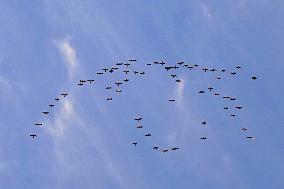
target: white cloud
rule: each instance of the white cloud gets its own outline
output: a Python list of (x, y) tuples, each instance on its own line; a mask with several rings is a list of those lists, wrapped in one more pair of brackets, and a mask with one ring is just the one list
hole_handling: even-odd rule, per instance
[(73, 75), (76, 70), (78, 66), (78, 64), (76, 54), (76, 50), (71, 45), (68, 37), (66, 37), (66, 38), (60, 41), (56, 41), (57, 46), (64, 60), (69, 73), (69, 76), (73, 76)]
[(210, 8), (206, 3), (202, 3), (202, 11), (205, 18), (206, 19), (211, 22), (212, 20), (212, 13)]
[(181, 103), (183, 100), (184, 94), (185, 80), (182, 76), (180, 79), (182, 81), (178, 83), (175, 91), (175, 95), (176, 97), (177, 103)]
[(79, 118), (74, 109), (74, 107), (73, 100), (69, 97), (68, 99), (64, 99), (63, 103), (58, 113), (50, 125), (49, 124), (48, 130), (53, 137), (60, 138), (64, 137), (65, 132), (68, 128), (68, 125), (72, 122), (81, 122)]

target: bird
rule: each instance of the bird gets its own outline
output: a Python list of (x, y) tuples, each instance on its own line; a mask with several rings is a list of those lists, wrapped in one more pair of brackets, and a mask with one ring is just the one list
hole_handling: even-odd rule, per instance
[(51, 108), (55, 106), (52, 104), (50, 104), (49, 107), (51, 107)]
[(178, 147), (174, 147), (170, 149), (174, 151), (180, 149)]
[(28, 136), (32, 136), (30, 137), (34, 138), (38, 136), (35, 134), (31, 134)]
[(137, 142), (133, 142), (132, 144), (136, 146), (137, 144)]
[(253, 136), (248, 136), (245, 138), (254, 140), (256, 138)]
[(254, 76), (253, 75), (252, 80), (256, 80), (257, 78), (258, 77)]

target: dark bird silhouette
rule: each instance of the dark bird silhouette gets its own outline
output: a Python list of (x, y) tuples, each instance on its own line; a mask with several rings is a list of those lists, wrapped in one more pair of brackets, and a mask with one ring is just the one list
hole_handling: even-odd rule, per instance
[(78, 83), (79, 86), (82, 86), (84, 84), (82, 83)]
[(164, 68), (168, 71), (173, 68), (168, 66), (167, 66)]
[(142, 117), (137, 117), (139, 118), (135, 118), (134, 120), (139, 122), (140, 121), (142, 120)]
[(42, 112), (42, 113), (46, 115), (50, 112), (47, 111)]
[(128, 79), (123, 80), (126, 82), (127, 82), (130, 80)]
[(42, 126), (44, 124), (40, 123), (35, 123), (36, 126)]
[(137, 143), (138, 142), (133, 142), (133, 146), (134, 144), (136, 147)]
[(123, 91), (120, 90), (116, 90), (117, 93), (121, 93)]
[(127, 67), (131, 64), (128, 63), (123, 64)]
[(201, 69), (205, 72), (206, 72), (210, 69), (206, 68)]
[(188, 64), (184, 64), (183, 67), (188, 67)]
[(149, 133), (148, 133), (146, 134), (144, 135), (146, 136), (153, 136)]
[(242, 67), (238, 65), (238, 66), (235, 67), (238, 69), (242, 68)]
[(141, 125), (137, 126), (137, 128), (144, 128), (142, 127), (144, 126)]
[(162, 61), (162, 62), (158, 64), (161, 64), (163, 66), (165, 63)]
[(115, 71), (112, 69), (108, 71), (111, 73), (113, 73)]
[(154, 150), (158, 150), (158, 146), (154, 146), (153, 148)]
[(134, 62), (138, 60), (135, 59), (129, 59), (129, 61)]
[(176, 69), (180, 68), (178, 66), (173, 66), (172, 68)]
[(162, 149), (162, 153), (163, 151), (164, 153), (169, 151), (167, 150), (169, 149)]
[(203, 121), (202, 124), (205, 125), (206, 125), (206, 121)]
[(220, 71), (224, 72), (227, 70), (223, 69)]
[(247, 128), (243, 128), (240, 130), (244, 131), (247, 131)]
[(192, 68), (193, 70), (193, 66), (188, 66), (187, 68), (191, 70)]
[(95, 82), (93, 81), (95, 80), (91, 79), (86, 80), (90, 83)]
[(225, 96), (221, 98), (227, 99), (231, 99), (230, 98), (229, 96)]
[(110, 97), (105, 100), (109, 101), (113, 99), (112, 98)]
[(214, 77), (219, 80), (222, 78), (220, 77)]
[(146, 64), (149, 66), (152, 64), (150, 63)]
[(123, 65), (123, 63), (116, 63), (117, 66)]
[(134, 74), (138, 74), (139, 72), (138, 71), (134, 71)]
[(237, 99), (235, 98), (230, 98), (230, 100), (235, 101)]
[(202, 137), (199, 139), (204, 140), (208, 139), (206, 138), (208, 137)]
[(176, 80), (174, 81), (176, 82), (180, 82), (182, 81), (178, 79)]
[(51, 107), (51, 108), (55, 106), (52, 104), (50, 104), (49, 107)]
[(102, 75), (104, 73), (100, 72), (97, 72), (97, 75)]
[(198, 67), (198, 64), (196, 64), (192, 66)]
[(108, 86), (110, 87), (106, 87), (107, 90), (111, 89), (113, 87)]
[(141, 75), (145, 75), (145, 72), (140, 72)]
[(213, 89), (211, 86), (207, 89), (210, 91), (214, 90)]
[(204, 91), (200, 91), (197, 93), (201, 94), (206, 93)]
[(178, 62), (177, 64), (181, 66), (181, 65), (185, 63), (183, 62)]
[(236, 72), (232, 72), (229, 74), (236, 75)]
[(256, 80), (257, 78), (258, 77), (254, 76), (253, 75), (252, 80)]
[(64, 97), (65, 97), (69, 94), (65, 93), (60, 94)]
[(115, 82), (115, 83), (119, 88), (119, 85), (123, 84), (120, 82)]
[(105, 71), (103, 72), (105, 72), (110, 69), (105, 68), (101, 70)]
[(170, 149), (174, 151), (180, 149), (178, 147), (174, 147)]
[(175, 102), (175, 100), (173, 99), (169, 99), (170, 102)]
[(245, 138), (254, 140), (256, 138), (253, 136), (248, 136)]
[(237, 116), (234, 114), (229, 115), (232, 117), (233, 117)]
[(213, 94), (216, 96), (217, 96), (221, 95), (218, 93)]
[(217, 70), (213, 68), (214, 69), (209, 70), (212, 72), (218, 71)]
[(238, 106), (237, 106), (234, 108), (241, 109), (244, 107)]
[(55, 98), (54, 100), (59, 101), (59, 98)]
[(126, 75), (130, 72), (128, 70), (125, 70), (123, 71)]
[(38, 136), (35, 134), (31, 134), (28, 136), (32, 136), (30, 137), (34, 138)]
[(224, 107), (225, 111), (226, 110), (230, 109), (228, 107)]
[(174, 78), (178, 76), (174, 74), (170, 75)]

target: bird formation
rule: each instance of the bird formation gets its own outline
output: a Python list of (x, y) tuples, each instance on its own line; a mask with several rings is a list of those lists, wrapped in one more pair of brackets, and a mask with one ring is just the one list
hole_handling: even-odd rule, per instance
[[(167, 148), (163, 148), (162, 147), (161, 152), (165, 152), (164, 153), (169, 151), (169, 149), (173, 151), (177, 150), (180, 148), (173, 146), (175, 147)], [(142, 119), (142, 117), (138, 117), (133, 119), (138, 122), (139, 125), (135, 127), (138, 129), (144, 128), (142, 127), (144, 126), (139, 124), (142, 122), (140, 122)], [(152, 149), (157, 151), (159, 147), (160, 146), (154, 145), (152, 148)], [(152, 135), (152, 134), (148, 132), (143, 136), (147, 137), (151, 137)], [(134, 141), (132, 144), (136, 147), (138, 143), (137, 141)]]
[[(106, 74), (111, 74), (118, 70), (122, 70), (122, 74), (127, 78), (114, 82), (113, 86), (106, 86), (104, 90), (111, 90), (115, 88), (115, 92), (118, 94), (122, 92), (121, 86), (126, 84), (130, 81), (129, 77), (132, 73), (135, 75), (146, 75), (145, 71), (131, 70), (131, 65), (138, 61), (135, 59), (129, 59), (127, 63), (120, 62), (116, 63), (113, 67), (100, 69), (103, 71), (95, 73), (99, 76)], [(177, 62), (175, 65), (169, 65), (163, 61), (155, 61), (152, 63), (146, 63), (147, 66), (161, 65), (165, 70), (167, 72), (175, 71), (177, 69), (186, 69), (194, 71), (201, 71), (206, 73), (209, 72), (213, 72), (217, 74), (214, 78), (218, 80), (222, 79), (221, 74), (227, 73), (233, 76), (235, 76), (238, 70), (242, 69), (242, 67), (238, 65), (234, 68), (236, 69), (230, 71), (225, 69), (209, 68), (205, 67), (200, 69), (198, 64), (190, 65), (182, 61)], [(208, 92), (215, 96), (222, 96), (222, 99), (232, 101), (237, 101), (236, 97), (228, 96), (223, 96), (211, 86), (207, 86), (209, 87), (205, 90), (200, 90), (196, 92), (200, 95)], [(87, 84), (91, 84), (96, 81), (93, 79), (80, 79), (77, 84), (80, 87)], [(235, 107), (225, 106), (223, 110), (234, 109), (237, 111), (241, 111), (244, 107), (240, 105), (233, 106)], [(68, 96), (68, 93), (62, 93), (57, 97), (53, 100), (57, 102), (62, 100)], [(177, 84), (183, 81), (177, 77), (177, 73), (171, 73), (170, 75), (174, 80)], [(160, 152), (167, 152), (170, 150), (174, 151), (180, 149), (176, 146), (169, 148), (162, 148)], [(55, 105), (53, 103), (48, 105), (50, 109), (42, 112), (47, 117), (51, 109), (54, 109)], [(247, 135), (247, 139), (255, 140), (255, 136)], [(172, 98), (167, 100), (170, 103), (175, 103), (176, 99)], [(142, 121), (142, 117), (138, 117), (133, 120), (138, 122)], [(112, 101), (114, 97), (110, 96), (106, 98), (106, 101)], [(201, 136), (199, 140), (206, 140), (209, 138), (206, 136)], [(34, 126), (42, 126), (44, 123), (37, 122)], [(39, 135), (35, 133), (28, 135), (33, 138)], [(152, 149), (157, 151), (160, 147), (158, 146), (153, 146)], [(237, 116), (237, 113), (233, 113), (229, 116), (233, 118)], [(243, 127), (240, 131), (247, 132), (248, 128)], [(147, 133), (143, 136), (147, 137), (151, 137), (152, 135), (151, 133)], [(135, 127), (138, 129), (142, 129), (144, 125), (139, 125)], [(204, 126), (208, 124), (205, 120), (200, 123)], [(135, 141), (131, 143), (136, 147), (139, 143)], [(252, 76), (251, 79), (254, 80), (259, 79), (255, 76)]]

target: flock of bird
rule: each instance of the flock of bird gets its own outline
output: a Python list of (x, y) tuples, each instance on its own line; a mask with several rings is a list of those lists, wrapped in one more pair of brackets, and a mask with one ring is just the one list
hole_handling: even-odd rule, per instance
[[(237, 70), (242, 69), (242, 67), (238, 65), (235, 68), (236, 70), (231, 71), (224, 69), (209, 68), (205, 67), (200, 69), (198, 64), (190, 65), (182, 61), (178, 62), (174, 65), (168, 65), (164, 62), (155, 61), (153, 63), (149, 63), (145, 64), (148, 66), (157, 65), (161, 65), (168, 73), (172, 70), (180, 69), (182, 68), (192, 70), (197, 70), (205, 72), (214, 72), (218, 75), (214, 79), (218, 80), (222, 79), (219, 73), (227, 73), (233, 75), (233, 76), (237, 74)], [(130, 70), (129, 67), (138, 60), (134, 59), (130, 59), (127, 63), (117, 62), (114, 67), (108, 68), (103, 68), (101, 72), (97, 72), (97, 75), (110, 74), (118, 70), (122, 70), (126, 77), (128, 77), (132, 72), (135, 76), (137, 74), (142, 75), (146, 75), (145, 71)], [(115, 93), (122, 93), (120, 86), (125, 84), (131, 80), (126, 78), (122, 81), (114, 82), (114, 86), (106, 86), (105, 90), (112, 90), (116, 85)], [(77, 84), (78, 86), (82, 86), (89, 82), (91, 84), (96, 81), (93, 79), (80, 79)], [(54, 101), (59, 101), (65, 98), (70, 94), (66, 93), (61, 93), (59, 97), (54, 98)], [(167, 152), (170, 150), (174, 151), (180, 149), (176, 146), (169, 148), (162, 148), (160, 152)], [(175, 83), (179, 83), (183, 81), (177, 78), (179, 77), (176, 74), (172, 73), (170, 75), (174, 80)], [(215, 92), (213, 87), (210, 86), (206, 89), (210, 92), (213, 92), (215, 96), (221, 96), (221, 93)], [(221, 97), (230, 101), (235, 101), (236, 99), (235, 97), (225, 96)], [(232, 108), (239, 110), (243, 110), (243, 106), (238, 105)], [(133, 119), (139, 123), (143, 117), (137, 117)], [(173, 98), (168, 100), (170, 104), (173, 103), (177, 100)], [(37, 121), (34, 126), (41, 126), (44, 124)], [(28, 135), (33, 138), (39, 136), (35, 133)], [(50, 110), (54, 108), (55, 104), (48, 104)], [(201, 90), (197, 93), (201, 95), (204, 94), (206, 90)], [(256, 138), (250, 135), (245, 138), (253, 140)], [(207, 136), (201, 136), (200, 139), (203, 140), (208, 140)], [(151, 137), (152, 135), (151, 133), (147, 133), (143, 136), (147, 137)], [(50, 111), (43, 111), (42, 113), (47, 116), (50, 112)], [(131, 143), (136, 147), (138, 144), (137, 140)], [(108, 97), (105, 101), (112, 101), (113, 99), (112, 97)], [(244, 127), (240, 129), (245, 133), (248, 129)], [(152, 149), (154, 150), (158, 150), (159, 146), (153, 146)], [(200, 123), (203, 125), (207, 124), (206, 119)], [(144, 125), (138, 125), (136, 129), (141, 129)], [(226, 106), (222, 109), (226, 110), (230, 109), (231, 107)], [(252, 76), (251, 79), (254, 80), (258, 79), (256, 76)], [(235, 117), (237, 114), (230, 114), (231, 117)]]

